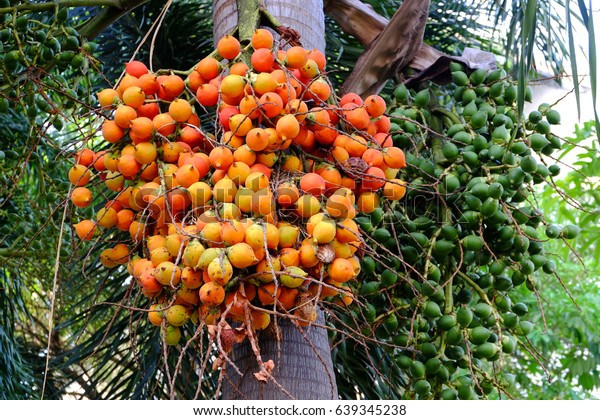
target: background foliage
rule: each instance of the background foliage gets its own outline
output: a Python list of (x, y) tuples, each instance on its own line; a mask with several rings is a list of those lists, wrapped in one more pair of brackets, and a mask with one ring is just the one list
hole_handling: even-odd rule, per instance
[[(159, 332), (147, 328), (128, 312), (96, 302), (117, 302), (132, 294), (124, 271), (110, 273), (99, 264), (97, 252), (73, 239), (70, 212), (67, 208), (63, 237), (59, 237), (69, 185), (64, 179), (72, 152), (80, 145), (77, 128), (88, 116), (84, 103), (92, 103), (91, 90), (113, 83), (165, 5), (162, 1), (152, 0), (113, 24), (96, 39), (98, 50), (83, 71), (44, 63), (42, 82), (54, 81), (59, 86), (51, 95), (56, 104), (71, 102), (59, 118), (41, 103), (49, 101), (34, 89), (32, 106), (24, 88), (23, 101), (10, 111), (0, 113), (0, 370), (0, 399), (40, 398), (47, 351), (47, 340), (56, 253), (60, 247), (53, 335), (45, 398), (63, 398), (75, 390), (88, 398), (142, 398), (167, 396), (161, 377), (160, 348), (150, 336)], [(553, 250), (561, 276), (582, 310), (577, 309), (554, 278), (546, 275), (539, 279), (544, 313), (531, 301), (529, 319), (537, 324), (547, 326), (528, 337), (540, 354), (519, 353), (509, 365), (517, 380), (512, 394), (527, 398), (590, 398), (599, 390), (600, 332), (598, 325), (600, 259), (598, 217), (600, 198), (597, 175), (600, 170), (598, 142), (592, 123), (584, 123), (557, 158), (575, 161), (556, 185), (561, 194), (549, 186), (540, 194), (540, 208), (557, 223), (576, 223), (584, 229), (573, 245), (580, 257), (562, 245)], [(509, 69), (522, 62), (522, 25), (526, 20), (519, 0), (489, 1), (465, 0), (452, 2), (433, 1), (425, 41), (447, 53), (458, 54), (467, 46), (493, 51)], [(155, 68), (190, 68), (200, 56), (212, 50), (211, 1), (175, 0), (171, 6), (154, 43), (152, 62)], [(385, 398), (394, 397), (393, 380), (372, 382), (377, 375), (370, 366), (375, 364), (384, 378), (399, 378), (398, 368), (384, 351), (367, 354), (343, 341), (333, 352), (341, 396), (354, 399), (357, 390), (363, 398)], [(538, 0), (538, 15), (533, 45), (550, 69), (557, 75), (565, 71), (568, 56), (573, 53), (566, 38), (572, 27), (564, 25), (563, 1)], [(343, 80), (364, 48), (328, 17), (326, 30), (329, 59), (337, 81)], [(67, 26), (78, 28), (99, 11), (96, 7), (71, 10)], [(4, 62), (0, 71), (0, 100), (10, 97), (16, 81)], [(377, 12), (390, 18), (400, 1), (368, 1)], [(200, 396), (209, 396), (216, 380), (207, 376), (201, 383)], [(580, 9), (573, 12), (573, 22), (589, 25), (588, 15)], [(136, 58), (146, 61), (150, 58), (150, 40), (146, 40)], [(52, 25), (54, 12), (33, 15), (45, 25)], [(182, 385), (178, 391), (181, 398), (192, 398), (196, 390)], [(77, 101), (62, 96), (59, 89), (67, 86), (77, 95)], [(0, 49), (3, 55), (8, 52), (10, 45), (3, 39)], [(64, 123), (61, 131), (54, 121), (58, 118)], [(1, 22), (15, 18), (7, 13)], [(95, 63), (103, 73), (95, 72)]]

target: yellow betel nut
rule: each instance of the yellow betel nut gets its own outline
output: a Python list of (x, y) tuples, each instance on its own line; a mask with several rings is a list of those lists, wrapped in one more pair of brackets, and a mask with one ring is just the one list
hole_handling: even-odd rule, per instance
[(336, 234), (336, 226), (333, 222), (329, 221), (322, 220), (315, 225), (313, 232), (313, 238), (316, 243), (321, 244), (325, 244), (331, 242), (335, 238)]

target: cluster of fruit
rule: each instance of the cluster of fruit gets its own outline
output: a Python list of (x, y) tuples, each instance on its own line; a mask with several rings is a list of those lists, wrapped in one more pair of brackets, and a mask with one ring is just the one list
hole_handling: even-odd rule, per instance
[[(270, 31), (258, 29), (245, 49), (236, 38), (227, 35), (218, 42), (216, 53), (203, 59), (183, 78), (181, 73), (169, 71), (150, 73), (144, 63), (133, 61), (126, 65), (126, 73), (115, 89), (106, 89), (97, 94), (104, 116), (101, 135), (110, 146), (97, 152), (85, 149), (78, 154), (68, 176), (74, 187), (71, 197), (74, 206), (100, 205), (95, 220), (82, 220), (74, 226), (78, 237), (90, 241), (98, 229), (129, 231), (132, 245), (121, 243), (102, 252), (101, 262), (110, 267), (125, 263), (145, 295), (155, 301), (148, 315), (154, 325), (166, 325), (166, 343), (175, 344), (180, 340), (180, 327), (190, 319), (212, 324), (228, 318), (259, 330), (268, 327), (274, 312), (289, 317), (302, 326), (316, 320), (316, 302), (325, 298), (345, 306), (352, 302), (354, 294), (348, 285), (360, 272), (360, 260), (355, 254), (362, 248), (363, 240), (353, 217), (358, 213), (372, 213), (382, 200), (395, 201), (405, 196), (405, 183), (395, 178), (406, 163), (403, 151), (392, 144), (385, 101), (375, 94), (364, 100), (352, 93), (336, 98), (324, 73), (325, 59), (321, 52), (297, 47), (276, 51)], [(87, 185), (94, 176), (103, 181), (95, 186), (114, 195), (100, 204)]]
[[(63, 127), (62, 115), (74, 107), (78, 97), (86, 95), (87, 89), (85, 76), (78, 87), (70, 88), (65, 78), (58, 72), (50, 72), (50, 68), (57, 67), (63, 72), (70, 71), (85, 75), (90, 66), (90, 54), (98, 48), (94, 42), (82, 42), (79, 34), (76, 29), (68, 25), (68, 8), (61, 8), (53, 15), (40, 15), (34, 19), (31, 15), (25, 14), (14, 16), (11, 12), (0, 15), (0, 82), (6, 86), (10, 85), (12, 89), (6, 89), (0, 99), (0, 112), (7, 112), (10, 107), (26, 110), (28, 118), (33, 121), (38, 115), (49, 116), (48, 119), (58, 131)], [(0, 7), (10, 7), (9, 1), (1, 1)]]
[(560, 139), (551, 132), (552, 125), (561, 122), (558, 113), (545, 104), (520, 121), (517, 112), (517, 89), (502, 70), (476, 70), (471, 72), (454, 63), (451, 67), (453, 84), (446, 91), (433, 84), (419, 91), (412, 91), (401, 85), (395, 89), (395, 103), (390, 109), (391, 131), (394, 143), (406, 150), (407, 169), (401, 174), (411, 181), (406, 204), (393, 208), (393, 215), (377, 210), (367, 217), (359, 216), (355, 220), (366, 235), (378, 239), (371, 242), (374, 253), (363, 258), (360, 292), (366, 301), (364, 308), (354, 308), (352, 318), (361, 320), (365, 332), (374, 328), (377, 338), (407, 349), (390, 353), (406, 376), (407, 394), (424, 398), (468, 399), (495, 392), (500, 393), (513, 379), (507, 374), (494, 374), (492, 366), (504, 354), (513, 354), (519, 342), (533, 330), (533, 324), (527, 320), (528, 307), (523, 297), (540, 289), (538, 271), (555, 274), (556, 264), (544, 253), (544, 242), (552, 238), (572, 239), (580, 230), (575, 226), (560, 227), (548, 224), (531, 199), (532, 186), (559, 172), (558, 165), (544, 165), (544, 157), (560, 147)]

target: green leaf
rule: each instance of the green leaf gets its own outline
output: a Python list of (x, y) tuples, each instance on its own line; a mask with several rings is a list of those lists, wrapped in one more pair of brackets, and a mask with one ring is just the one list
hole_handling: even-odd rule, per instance
[(569, 53), (571, 65), (571, 69), (574, 88), (577, 106), (578, 118), (579, 119), (581, 114), (580, 93), (579, 81), (577, 64), (576, 59), (576, 54), (574, 42), (574, 37), (573, 28), (571, 20), (571, 16), (570, 1), (566, 1), (566, 18), (568, 34), (569, 49)]
[[(589, 39), (589, 54), (590, 76), (590, 80), (594, 113), (595, 118), (596, 130), (597, 133), (600, 133), (600, 121), (598, 116), (596, 104), (597, 96), (597, 85), (596, 87), (597, 79), (596, 50), (595, 35), (593, 14), (590, 14), (588, 19), (587, 24)], [(591, 0), (590, 0), (589, 5), (589, 9), (592, 10), (591, 4)]]
[(521, 42), (521, 58), (519, 62), (518, 73), (518, 93), (517, 97), (518, 111), (518, 115), (521, 116), (523, 112), (523, 108), (525, 100), (525, 92), (532, 63), (533, 57), (534, 42), (536, 30), (537, 10), (537, 0), (527, 0), (527, 2), (522, 29)]

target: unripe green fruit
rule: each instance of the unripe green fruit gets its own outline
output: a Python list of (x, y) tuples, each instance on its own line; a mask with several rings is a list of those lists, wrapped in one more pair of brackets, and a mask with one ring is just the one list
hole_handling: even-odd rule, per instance
[(537, 160), (532, 156), (524, 156), (521, 160), (520, 165), (521, 169), (526, 172), (530, 173), (536, 171), (537, 167)]
[(437, 256), (442, 256), (450, 254), (454, 249), (455, 246), (454, 243), (443, 239), (436, 241), (433, 247), (433, 253)]
[(477, 69), (471, 73), (469, 77), (472, 84), (476, 86), (482, 84), (485, 80), (488, 73), (488, 69)]
[(532, 111), (531, 111), (528, 117), (528, 119), (531, 123), (535, 124), (539, 123), (542, 119), (543, 117), (542, 113), (536, 110)]
[(476, 356), (481, 357), (487, 359), (493, 358), (498, 352), (498, 350), (499, 350), (497, 345), (492, 343), (484, 343), (476, 347), (475, 352)]
[(429, 105), (430, 99), (430, 94), (429, 89), (424, 89), (417, 93), (415, 97), (415, 105), (416, 105), (420, 108), (425, 108)]
[(446, 142), (443, 146), (442, 148), (442, 152), (445, 158), (452, 162), (455, 161), (458, 155), (458, 148), (454, 143), (450, 142)]
[(473, 102), (477, 99), (477, 95), (474, 89), (466, 88), (462, 95), (462, 105), (466, 105)]
[(502, 352), (509, 354), (513, 354), (516, 349), (517, 343), (515, 338), (507, 334), (504, 334), (502, 338)]
[(441, 399), (444, 400), (455, 400), (458, 398), (458, 394), (457, 393), (454, 389), (447, 388), (441, 391)]
[(476, 235), (469, 235), (465, 237), (461, 241), (466, 250), (471, 251), (478, 251), (483, 247), (484, 243), (483, 239), (480, 237)]
[(536, 130), (540, 133), (545, 135), (550, 134), (551, 130), (551, 128), (550, 124), (546, 121), (540, 121), (536, 126)]
[(504, 90), (504, 86), (503, 82), (496, 82), (491, 86), (489, 90), (489, 94), (491, 98), (497, 98), (501, 96)]
[(385, 318), (384, 317), (383, 324), (384, 328), (391, 334), (398, 328), (399, 323), (397, 318), (395, 314), (392, 313)]
[(473, 308), (473, 312), (480, 318), (485, 318), (489, 317), (492, 313), (492, 307), (490, 306), (486, 303), (480, 302)]
[(476, 130), (481, 128), (485, 126), (487, 124), (488, 120), (488, 113), (480, 110), (481, 111), (479, 111), (472, 115), (470, 122), (471, 126)]
[(453, 315), (444, 315), (438, 320), (437, 324), (440, 329), (444, 331), (448, 331), (449, 330), (455, 326), (457, 321), (455, 316)]
[(414, 384), (414, 389), (417, 395), (421, 396), (425, 396), (429, 394), (431, 391), (431, 385), (427, 380), (423, 379), (418, 381)]
[(561, 233), (562, 233), (562, 237), (566, 239), (573, 239), (575, 238), (580, 234), (581, 230), (578, 226), (572, 225), (567, 225), (562, 228)]
[(394, 96), (397, 102), (403, 104), (408, 104), (409, 98), (410, 98), (410, 94), (408, 90), (404, 84), (399, 84), (394, 91)]
[(557, 266), (556, 268), (556, 263), (553, 261), (549, 260), (542, 266), (543, 270), (546, 274), (552, 274), (556, 272)]
[(513, 103), (517, 98), (517, 89), (515, 85), (510, 84), (505, 88), (504, 93), (504, 98), (505, 102), (509, 105)]
[(382, 286), (387, 287), (393, 286), (397, 281), (398, 277), (395, 273), (388, 269), (385, 269), (381, 275), (381, 282)]
[(410, 367), (409, 366), (409, 371), (410, 375), (414, 378), (423, 378), (425, 375), (426, 371), (425, 366), (422, 362), (415, 360), (416, 361), (412, 361), (412, 363)]
[(526, 336), (530, 334), (533, 330), (533, 325), (531, 322), (527, 321), (521, 321), (515, 330), (516, 335)]
[(423, 312), (424, 316), (428, 318), (439, 318), (442, 314), (439, 306), (436, 302), (428, 301), (425, 305)]
[(452, 81), (458, 86), (465, 86), (469, 83), (469, 79), (467, 75), (462, 71), (456, 71), (451, 73)]
[(518, 317), (515, 313), (511, 312), (506, 312), (502, 314), (501, 315), (501, 316), (504, 326), (509, 329), (512, 329), (516, 327), (519, 321)]
[(362, 284), (360, 292), (360, 294), (364, 296), (374, 294), (380, 291), (380, 283), (377, 281), (369, 281), (371, 282), (366, 282)]
[(561, 118), (560, 114), (555, 110), (551, 109), (552, 110), (547, 111), (546, 116), (547, 121), (552, 125), (556, 125), (560, 124)]
[(481, 344), (487, 341), (490, 337), (492, 333), (490, 330), (482, 326), (477, 326), (471, 330), (470, 337), (470, 341), (474, 344)]
[(466, 327), (472, 322), (473, 318), (473, 313), (470, 308), (466, 307), (461, 307), (457, 312), (457, 313), (456, 317), (458, 322), (462, 327)]
[(495, 141), (507, 142), (510, 140), (511, 136), (510, 131), (503, 125), (500, 126), (495, 128), (492, 133), (492, 140)]
[(375, 260), (371, 257), (369, 256), (365, 256), (361, 261), (361, 271), (368, 275), (374, 273), (376, 268), (376, 264)]

